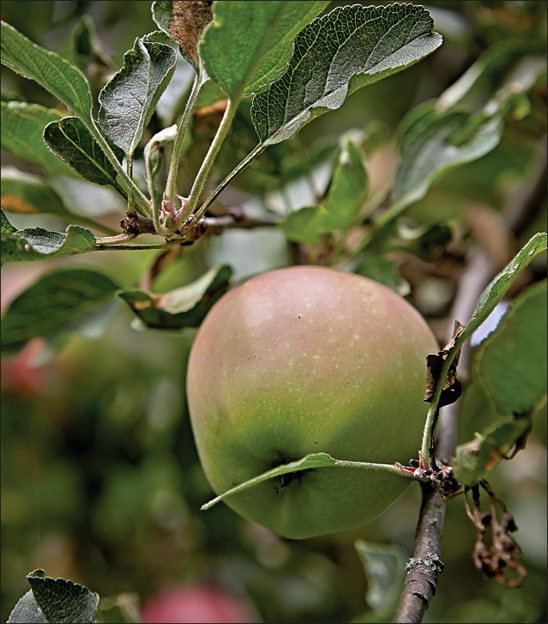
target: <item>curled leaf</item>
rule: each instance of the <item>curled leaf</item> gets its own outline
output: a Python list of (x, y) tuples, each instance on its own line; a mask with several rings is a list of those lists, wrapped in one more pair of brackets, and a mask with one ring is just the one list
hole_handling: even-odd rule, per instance
[[(427, 356), (427, 371), (426, 390), (424, 402), (431, 402), (434, 396), (442, 371), (445, 362), (450, 352), (455, 346), (457, 340), (465, 328), (459, 321), (455, 320), (452, 337), (444, 348), (436, 354), (431, 354)], [(456, 371), (460, 355), (460, 347), (452, 362), (448, 373), (444, 381), (439, 403), (440, 407), (453, 403), (460, 397), (462, 390), (462, 386), (456, 375)]]

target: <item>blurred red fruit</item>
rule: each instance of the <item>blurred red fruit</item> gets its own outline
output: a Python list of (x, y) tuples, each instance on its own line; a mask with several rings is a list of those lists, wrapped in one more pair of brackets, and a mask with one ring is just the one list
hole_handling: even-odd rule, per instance
[(142, 623), (197, 623), (249, 623), (255, 621), (245, 607), (234, 597), (222, 590), (213, 586), (201, 585), (189, 585), (165, 590), (152, 597), (145, 605), (142, 611)]

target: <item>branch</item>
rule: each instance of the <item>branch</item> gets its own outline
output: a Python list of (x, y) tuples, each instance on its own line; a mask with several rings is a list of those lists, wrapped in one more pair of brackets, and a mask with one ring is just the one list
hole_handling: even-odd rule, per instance
[[(395, 617), (393, 622), (421, 622), (437, 586), (437, 579), (444, 567), (440, 558), (441, 552), (441, 540), (445, 515), (446, 504), (430, 483), (421, 483), (423, 497), (417, 530), (414, 554), (407, 567), (407, 577)], [(460, 277), (456, 297), (450, 314), (451, 328), (453, 319), (468, 320), (473, 313), (476, 303), (493, 274), (493, 266), (487, 254), (480, 250), (475, 250), (468, 265)], [(454, 452), (458, 439), (457, 417), (458, 413), (458, 402), (441, 409), (437, 447), (438, 455), (444, 462), (448, 462)], [(466, 343), (459, 365), (465, 370), (469, 360), (469, 343)]]

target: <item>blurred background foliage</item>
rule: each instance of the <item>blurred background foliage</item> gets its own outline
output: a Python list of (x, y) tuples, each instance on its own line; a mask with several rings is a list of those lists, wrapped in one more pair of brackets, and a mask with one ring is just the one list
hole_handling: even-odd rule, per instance
[[(224, 504), (202, 513), (198, 508), (213, 496), (198, 461), (186, 408), (184, 371), (194, 332), (137, 331), (131, 328), (132, 313), (120, 303), (118, 317), (102, 336), (72, 336), (54, 358), (36, 367), (45, 344), (34, 339), (14, 358), (2, 360), (2, 621), (27, 589), (26, 573), (43, 567), (48, 575), (69, 578), (112, 600), (105, 603), (104, 619), (112, 621), (130, 612), (136, 595), (142, 603), (161, 590), (174, 585), (209, 584), (234, 596), (251, 621), (280, 622), (380, 621), (365, 603), (366, 578), (354, 545), (355, 540), (398, 544), (411, 555), (420, 501), (419, 487), (414, 487), (381, 517), (359, 530), (300, 542), (285, 540), (238, 517)], [(341, 133), (358, 130), (368, 158), (372, 196), (391, 187), (397, 156), (395, 144), (399, 121), (414, 107), (438, 96), (488, 50), (500, 51), (465, 105), (476, 111), (514, 73), (518, 80), (546, 51), (546, 2), (472, 2), (452, 1), (427, 3), (445, 43), (422, 62), (352, 95), (341, 109), (319, 117), (289, 141), (272, 147), (237, 182), (239, 188), (224, 194), (226, 204), (266, 208), (282, 214), (307, 204), (306, 190), (299, 182), (303, 161), (311, 167), (328, 159)], [(450, 172), (404, 214), (413, 227), (443, 221), (451, 223), (454, 240), (440, 256), (421, 258), (401, 250), (394, 253), (400, 273), (411, 285), (410, 301), (427, 317), (441, 342), (445, 341), (457, 280), (471, 245), (484, 246), (502, 267), (508, 258), (507, 233), (513, 234), (512, 255), (533, 233), (546, 227), (545, 155), (546, 119), (546, 65), (528, 92), (530, 109), (521, 120), (508, 120), (500, 145), (481, 159)], [(510, 590), (483, 579), (470, 558), (475, 536), (460, 498), (449, 502), (441, 556), (446, 567), (426, 616), (426, 622), (546, 622), (546, 413), (539, 411), (526, 449), (494, 471), (490, 482), (516, 519), (528, 577), (523, 588)], [(117, 68), (136, 37), (156, 29), (148, 2), (1, 2), (2, 18), (33, 41), (78, 63), (72, 35), (83, 15), (91, 18), (106, 52), (105, 67)], [(184, 284), (218, 261), (233, 265), (236, 280), (289, 263), (287, 240), (279, 230), (261, 228), (250, 231), (232, 231), (187, 248), (154, 285), (159, 292)], [(134, 253), (109, 252), (24, 266), (11, 264), (2, 269), (2, 308), (44, 271), (68, 264), (101, 266), (120, 283), (133, 286), (154, 259), (154, 251)], [(212, 88), (201, 95), (202, 115), (197, 114), (183, 167), (187, 191), (218, 121), (217, 94)], [(59, 183), (78, 209), (116, 228), (122, 211), (110, 192), (68, 182)], [(191, 75), (183, 62), (151, 125), (151, 132), (177, 118), (184, 103)], [(219, 159), (220, 176), (256, 142), (251, 124), (242, 113)], [(2, 89), (28, 101), (55, 108), (59, 103), (37, 85), (2, 68)], [(38, 225), (63, 230), (66, 224), (55, 216), (13, 215), (16, 226)], [(533, 264), (520, 288), (546, 276), (546, 255)], [(3, 151), (1, 163), (36, 173), (40, 170)], [(463, 423), (466, 442), (473, 433), (473, 423)], [(515, 214), (525, 195), (531, 207)], [(220, 614), (215, 621), (237, 621)]]

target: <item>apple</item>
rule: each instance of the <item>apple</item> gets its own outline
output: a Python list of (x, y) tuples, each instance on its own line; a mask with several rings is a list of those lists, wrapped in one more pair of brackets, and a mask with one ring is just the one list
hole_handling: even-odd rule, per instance
[(172, 587), (164, 590), (149, 599), (142, 610), (142, 623), (195, 623), (243, 623), (255, 621), (253, 617), (243, 605), (234, 597), (218, 587), (200, 584), (192, 584)]
[[(336, 459), (382, 463), (404, 462), (417, 457), (427, 409), (424, 403), (426, 356), (439, 350), (429, 326), (412, 305), (383, 285), (363, 277), (326, 267), (299, 266), (280, 269), (252, 278), (225, 294), (211, 309), (197, 333), (189, 359), (187, 381), (189, 411), (200, 460), (213, 490), (218, 494), (279, 465), (300, 459), (309, 453), (326, 452)], [(237, 513), (287, 538), (298, 539), (339, 532), (360, 526), (376, 518), (404, 493), (412, 480), (386, 471), (331, 467), (303, 471), (268, 480), (223, 500)]]

